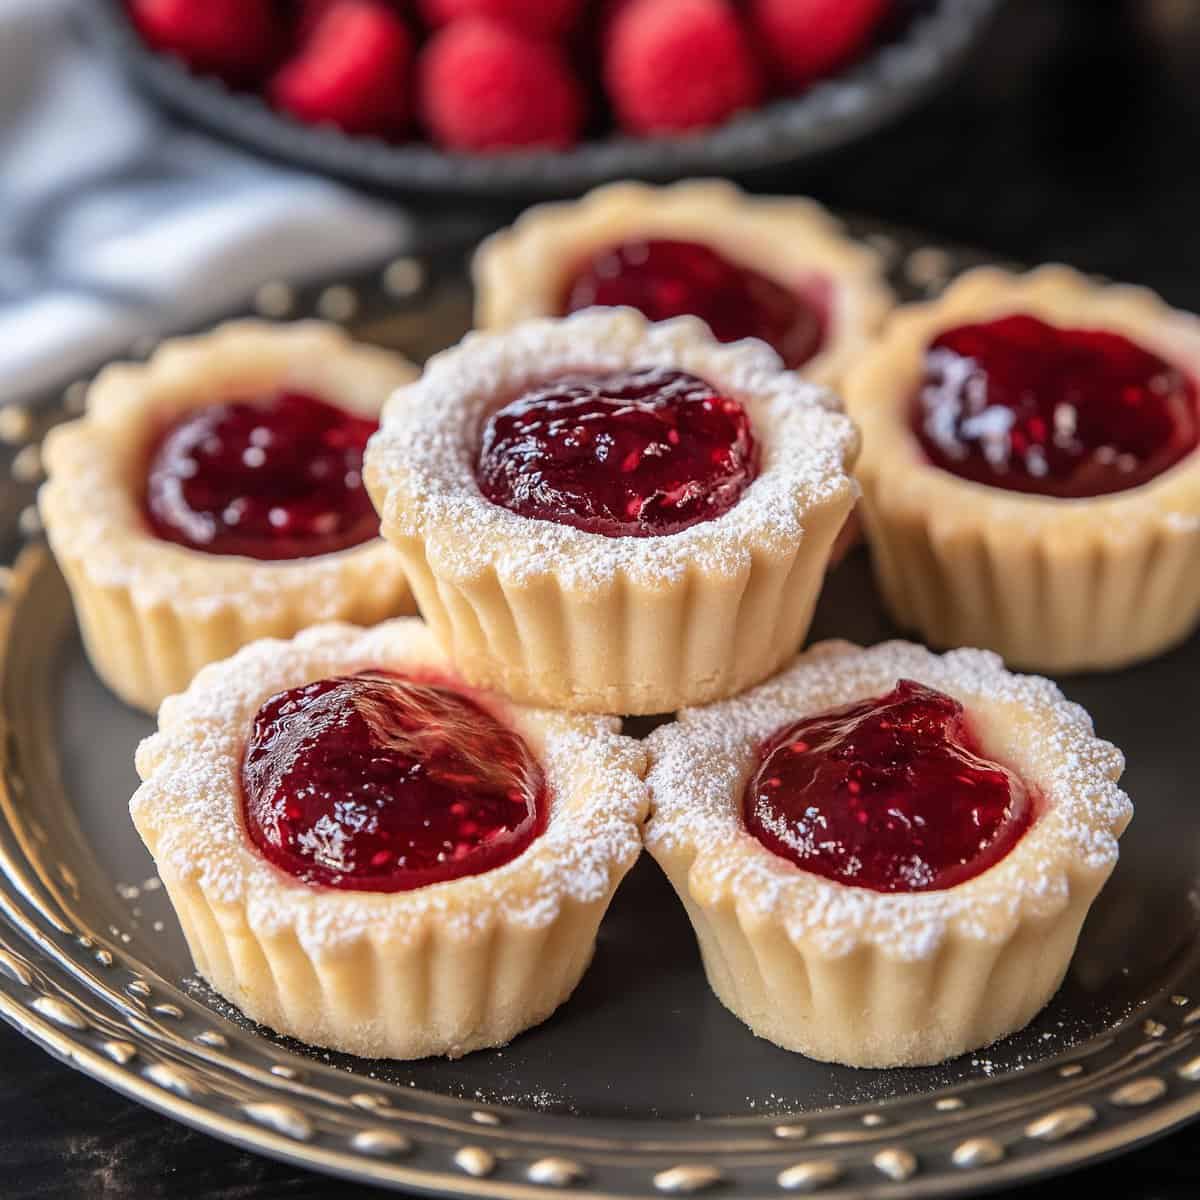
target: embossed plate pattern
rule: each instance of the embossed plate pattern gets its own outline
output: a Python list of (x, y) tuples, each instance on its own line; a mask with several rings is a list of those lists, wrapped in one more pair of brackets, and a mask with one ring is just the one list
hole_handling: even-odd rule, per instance
[[(1200, 818), (1191, 799), (1200, 753), (1191, 723), (1200, 638), (1162, 660), (1118, 675), (1064, 680), (1064, 687), (1130, 755), (1127, 784), (1138, 808), (1117, 873), (1093, 910), (1064, 990), (1028, 1030), (975, 1055), (927, 1070), (855, 1071), (808, 1062), (755, 1039), (707, 992), (688, 922), (653, 863), (644, 859), (622, 888), (604, 926), (595, 962), (575, 996), (551, 1021), (505, 1048), (453, 1062), (371, 1063), (311, 1051), (252, 1026), (195, 981), (179, 929), (126, 814), (133, 746), (152, 724), (109, 698), (84, 661), (63, 583), (39, 537), (33, 492), (41, 473), (37, 445), (46, 427), (80, 407), (79, 382), (38, 403), (0, 411), (7, 469), (0, 483), (0, 536), (8, 567), (0, 575), (0, 1015), (63, 1060), (164, 1113), (240, 1145), (329, 1172), (393, 1187), (458, 1195), (542, 1196), (557, 1190), (606, 1197), (684, 1193), (909, 1197), (989, 1189), (1117, 1151), (1200, 1113)], [(261, 289), (251, 306), (273, 318), (318, 313), (421, 356), (459, 336), (469, 312), (460, 248), (394, 262), (367, 276), (302, 290), (277, 282)], [(860, 551), (830, 577), (814, 633), (872, 641), (888, 634)], [(968, 258), (864, 227), (893, 262), (896, 285), (909, 296), (935, 292)]]

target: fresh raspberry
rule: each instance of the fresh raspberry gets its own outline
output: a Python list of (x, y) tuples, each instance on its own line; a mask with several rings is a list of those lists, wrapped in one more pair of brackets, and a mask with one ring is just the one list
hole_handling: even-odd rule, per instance
[(728, 0), (632, 0), (618, 9), (608, 32), (605, 79), (610, 99), (624, 128), (640, 134), (684, 131), (719, 125), (738, 111), (755, 106), (763, 95), (762, 77), (748, 38)]
[(276, 107), (307, 123), (332, 123), (348, 133), (396, 136), (404, 132), (408, 124), (413, 42), (410, 32), (392, 8), (381, 0), (334, 0), (319, 17), (299, 51), (271, 80), (269, 95)]
[(613, 31), (619, 18), (634, 0), (600, 0), (595, 21), (599, 53), (602, 61), (607, 61)]
[(891, 0), (751, 0), (749, 12), (752, 24), (776, 78), (788, 88), (799, 89), (844, 67), (863, 49), (891, 8)]
[(191, 0), (129, 0), (129, 14), (144, 40), (155, 50), (175, 54), (196, 71), (215, 75), (232, 84), (255, 83), (267, 74), (276, 60), (281, 44), (281, 28), (277, 25), (270, 0), (209, 0), (199, 4)]
[(422, 17), (429, 26), (437, 28), (466, 17), (479, 16), (489, 17), (527, 33), (545, 37), (560, 38), (570, 33), (578, 24), (585, 5), (585, 0), (419, 0), (418, 6)]
[[(343, 0), (294, 0), (292, 22), (294, 44), (301, 45), (306, 42), (321, 19), (329, 9), (338, 6)], [(404, 16), (408, 11), (410, 0), (384, 0), (398, 16)]]
[(335, 7), (342, 0), (298, 0), (293, 18), (293, 28), (295, 45), (302, 46), (308, 41), (317, 26), (330, 8)]
[(528, 147), (566, 148), (577, 140), (585, 115), (582, 91), (560, 50), (550, 42), (524, 34), (490, 19), (475, 17), (454, 22), (437, 33), (428, 45), (418, 67), (421, 113), (437, 141), (447, 147), (469, 151), (492, 151)]

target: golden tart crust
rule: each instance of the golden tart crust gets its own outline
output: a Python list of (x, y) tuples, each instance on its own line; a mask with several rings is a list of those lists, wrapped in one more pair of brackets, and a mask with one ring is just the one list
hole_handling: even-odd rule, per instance
[[(939, 657), (916, 645), (892, 641), (866, 650), (842, 641), (816, 644), (772, 680), (734, 700), (684, 712), (649, 737), (651, 807), (645, 842), (684, 903), (697, 934), (709, 982), (722, 1002), (758, 1035), (814, 1058), (865, 1067), (931, 1064), (984, 1045), (1027, 1024), (1061, 986), (1086, 913), (1117, 861), (1117, 839), (1131, 818), (1131, 803), (1117, 785), (1125, 762), (1114, 746), (1095, 737), (1089, 716), (1044, 678), (1012, 675), (991, 652), (961, 649)], [(913, 679), (958, 698), (967, 708), (986, 753), (1004, 762), (1041, 793), (1044, 808), (1012, 850), (995, 865), (960, 885), (941, 891), (884, 894), (824, 879), (771, 852), (746, 830), (741, 815), (742, 794), (762, 740), (791, 721), (889, 691), (901, 677)]]
[(639, 856), (646, 803), (643, 748), (619, 733), (619, 720), (525, 709), (496, 697), (473, 696), (523, 737), (544, 768), (551, 795), (548, 827), (518, 858), (490, 871), (398, 893), (345, 891), (306, 884), (270, 864), (248, 841), (240, 816), (240, 762), (255, 713), (269, 696), (307, 682), (366, 669), (435, 671), (453, 683), (454, 674), (421, 621), (402, 618), (367, 630), (336, 624), (313, 627), (289, 642), (262, 640), (201, 671), (187, 690), (162, 704), (158, 731), (140, 744), (135, 762), (143, 782), (131, 800), (131, 813), (179, 917), (200, 975), (252, 1019), (311, 1044), (372, 1058), (452, 1055), (501, 1044), (545, 1018), (569, 996), (591, 960), (597, 929), (618, 884)]
[(824, 276), (832, 286), (826, 345), (800, 372), (807, 378), (833, 386), (866, 347), (894, 302), (877, 253), (847, 237), (838, 222), (813, 200), (791, 197), (752, 197), (724, 180), (700, 180), (659, 187), (629, 182), (601, 186), (578, 200), (535, 206), (510, 227), (485, 240), (474, 257), (477, 328), (502, 330), (529, 318), (560, 315), (561, 296), (571, 270), (600, 250), (639, 235), (698, 241), (786, 286), (815, 274)]
[(974, 645), (993, 648), (1014, 666), (1056, 672), (1111, 669), (1158, 654), (1188, 636), (1200, 620), (1200, 453), (1194, 453), (1146, 485), (1114, 494), (1079, 500), (1037, 497), (966, 481), (927, 462), (908, 425), (908, 406), (921, 378), (924, 348), (939, 332), (957, 325), (1023, 312), (1064, 327), (1120, 331), (1200, 379), (1200, 323), (1141, 288), (1097, 284), (1067, 267), (1045, 266), (1022, 276), (984, 267), (961, 276), (938, 301), (897, 309), (874, 349), (849, 373), (843, 388), (848, 410), (863, 431), (863, 452), (856, 471), (863, 489), (863, 514), (879, 586), (895, 620), (937, 646)]
[[(694, 317), (652, 324), (630, 309), (591, 309), (564, 319), (533, 320), (505, 333), (477, 333), (429, 362), (421, 379), (396, 395), (366, 453), (365, 480), (382, 518), (383, 535), (399, 553), (425, 618), (465, 680), (521, 701), (577, 711), (655, 713), (732, 694), (769, 675), (796, 650), (807, 631), (831, 548), (858, 494), (849, 471), (857, 451), (857, 433), (832, 394), (784, 370), (776, 354), (760, 342), (717, 345)], [(760, 473), (728, 513), (669, 536), (614, 538), (516, 514), (482, 498), (473, 472), (480, 430), (497, 399), (568, 371), (615, 370), (660, 365), (695, 374), (746, 406), (761, 452)]]
[(367, 625), (414, 609), (401, 565), (380, 538), (338, 553), (303, 559), (267, 561), (201, 552), (154, 537), (139, 509), (145, 448), (152, 429), (192, 408), (283, 385), (312, 391), (350, 411), (375, 417), (392, 391), (413, 379), (417, 370), (397, 354), (354, 342), (336, 327), (313, 321), (282, 325), (239, 320), (200, 336), (166, 341), (146, 363), (108, 366), (88, 389), (86, 415), (51, 431), (43, 449), (48, 477), (38, 499), (48, 538), (69, 585), (89, 657), (106, 684), (128, 704), (152, 712), (166, 695), (182, 690), (202, 665), (228, 656), (243, 644), (263, 636), (288, 636), (318, 621), (339, 619)]

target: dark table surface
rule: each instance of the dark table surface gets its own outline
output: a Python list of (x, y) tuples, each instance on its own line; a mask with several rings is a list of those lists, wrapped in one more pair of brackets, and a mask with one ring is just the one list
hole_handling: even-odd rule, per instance
[[(937, 99), (900, 123), (813, 166), (752, 182), (757, 186), (808, 191), (829, 204), (928, 231), (938, 237), (1028, 262), (1051, 259), (1158, 288), (1174, 303), (1200, 311), (1200, 0), (1008, 0), (1008, 6), (961, 77)], [(145, 1110), (56, 1062), (8, 1028), (0, 1025), (0, 1194), (15, 1200), (37, 1197), (131, 1200), (209, 1196), (230, 1200), (381, 1196), (385, 1193), (332, 1181), (237, 1150)], [(1187, 1128), (1120, 1159), (1076, 1173), (1069, 1186), (1130, 1200), (1192, 1200), (1200, 1195), (1200, 1129)], [(1047, 1200), (1064, 1186), (1055, 1180), (1015, 1190), (1018, 1200)]]

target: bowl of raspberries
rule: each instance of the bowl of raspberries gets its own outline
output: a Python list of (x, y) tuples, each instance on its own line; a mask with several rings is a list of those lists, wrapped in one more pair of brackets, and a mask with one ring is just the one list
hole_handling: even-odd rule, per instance
[(662, 180), (698, 174), (732, 174), (792, 162), (853, 139), (914, 103), (946, 75), (978, 36), (999, 0), (202, 0), (103, 0), (89, 7), (97, 31), (154, 97), (194, 121), (257, 150), (373, 187), (403, 193), (486, 196), (570, 194), (622, 176)]

